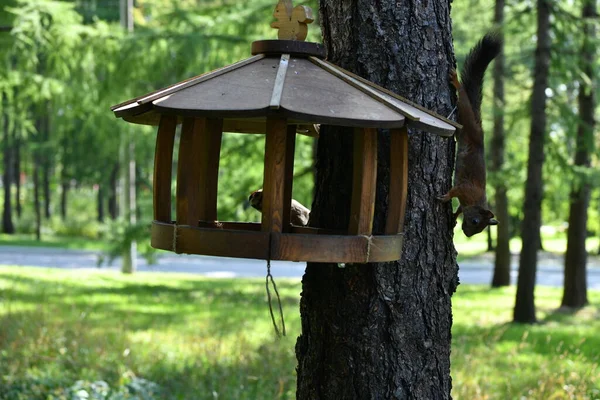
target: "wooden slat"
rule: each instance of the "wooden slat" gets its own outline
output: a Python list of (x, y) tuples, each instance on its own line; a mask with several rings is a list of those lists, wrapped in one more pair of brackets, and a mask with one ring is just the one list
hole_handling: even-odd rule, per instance
[(354, 138), (354, 144), (353, 187), (350, 219), (349, 224), (349, 234), (354, 235), (370, 235), (372, 231), (373, 217), (374, 213), (377, 170), (377, 129), (366, 128), (364, 129), (355, 129)]
[(195, 162), (199, 162), (199, 174), (196, 179), (200, 189), (198, 205), (199, 211), (199, 219), (203, 221), (217, 221), (217, 203), (218, 181), (219, 161), (222, 137), (223, 120), (219, 119), (201, 119), (196, 122), (199, 125), (196, 134), (200, 136), (197, 139), (197, 148), (195, 152)]
[(271, 233), (271, 259), (277, 260), (300, 261), (330, 263), (358, 263), (395, 261), (401, 258), (403, 235), (375, 236), (370, 237), (360, 236), (313, 235), (293, 234), (283, 234)]
[[(281, 119), (269, 118), (267, 121), (263, 190), (262, 231), (283, 232), (284, 221), (289, 221), (289, 210), (287, 216), (284, 216), (285, 181), (286, 177), (285, 166), (286, 168), (287, 143), (288, 133), (286, 119)], [(287, 205), (291, 203), (291, 198), (287, 201)]]
[[(298, 234), (284, 234), (264, 232), (178, 226), (154, 221), (151, 230), (151, 244), (154, 248), (181, 253), (229, 257), (299, 261), (336, 263), (340, 262), (353, 263), (381, 262), (394, 261), (400, 259), (402, 252), (402, 245), (403, 235), (392, 235), (367, 237), (361, 236)], [(272, 238), (271, 245), (271, 255), (268, 254), (270, 237)], [(177, 235), (175, 241), (173, 234)]]
[(154, 163), (153, 186), (153, 198), (154, 220), (165, 222), (171, 222), (171, 195), (172, 165), (174, 141), (177, 123), (177, 118), (172, 116), (162, 116), (160, 122), (157, 135)]
[(403, 232), (407, 197), (408, 175), (408, 135), (406, 127), (399, 129), (390, 131), (390, 186), (388, 204), (388, 213), (386, 223), (385, 233), (389, 235)]
[(279, 109), (281, 102), (281, 98), (289, 63), (290, 58), (290, 54), (282, 54), (281, 57), (276, 76), (270, 104), (270, 109)]
[(252, 231), (261, 232), (261, 223), (241, 222), (232, 222), (210, 221), (199, 221), (199, 228), (207, 228), (227, 230), (233, 230)]
[(347, 232), (338, 230), (318, 228), (302, 226), (303, 227), (297, 226), (292, 226), (291, 233), (303, 234), (312, 235), (347, 235)]
[(199, 140), (201, 135), (201, 131), (204, 126), (203, 120), (192, 118), (185, 118), (183, 121), (179, 149), (179, 153), (177, 174), (176, 207), (177, 212), (176, 216), (177, 224), (197, 226), (199, 219), (199, 199), (200, 187), (197, 180), (201, 172), (201, 164), (196, 156), (199, 146)]
[(293, 186), (294, 166), (295, 141), (296, 137), (296, 131), (297, 127), (294, 125), (287, 125), (287, 134), (285, 148), (285, 175), (283, 183), (284, 184), (283, 203), (283, 232), (289, 232), (291, 227), (290, 223), (291, 219), (291, 207)]
[(361, 236), (340, 236), (318, 235), (290, 234), (283, 234), (271, 233), (271, 259), (278, 260), (321, 262), (325, 263), (330, 262), (367, 263), (368, 241), (367, 237)]
[[(199, 228), (208, 228), (230, 230), (259, 231), (261, 231), (261, 223), (243, 222), (213, 221), (212, 222), (204, 221), (199, 221)], [(338, 230), (309, 227), (291, 226), (290, 233), (296, 233), (310, 235), (346, 235), (347, 232)]]
[[(151, 232), (151, 245), (155, 248), (181, 253), (241, 258), (268, 259), (269, 239), (269, 232), (240, 231), (180, 226), (175, 229), (174, 225), (153, 222)], [(172, 239), (176, 231), (176, 240)]]

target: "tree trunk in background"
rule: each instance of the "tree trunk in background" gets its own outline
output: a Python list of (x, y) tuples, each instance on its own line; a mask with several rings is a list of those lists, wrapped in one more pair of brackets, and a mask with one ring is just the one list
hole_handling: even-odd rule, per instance
[(67, 217), (68, 192), (70, 187), (70, 184), (66, 177), (63, 177), (63, 179), (61, 185), (61, 202), (60, 211), (62, 220), (65, 221)]
[(103, 223), (105, 218), (104, 213), (105, 215), (104, 208), (104, 189), (103, 185), (99, 185), (98, 187), (97, 200), (97, 220), (99, 223)]
[(112, 220), (117, 220), (119, 212), (118, 211), (118, 205), (117, 200), (118, 190), (117, 190), (119, 170), (119, 164), (115, 163), (111, 172), (109, 182), (108, 210), (109, 213)]
[(487, 233), (487, 252), (491, 252), (494, 251), (494, 247), (493, 242), (491, 231), (491, 227), (489, 227), (486, 229)]
[[(125, 133), (127, 140), (125, 141), (124, 170), (123, 199), (123, 214), (129, 226), (136, 225), (136, 177), (135, 170), (136, 166), (135, 153), (135, 145), (131, 137), (129, 132)], [(122, 255), (122, 263), (121, 272), (131, 274), (135, 272), (137, 268), (137, 243), (133, 239), (126, 248), (124, 248)]]
[[(8, 117), (3, 114), (3, 129), (4, 133), (3, 148), (3, 159), (4, 169), (3, 174), (4, 200), (4, 204), (2, 218), (2, 233), (15, 234), (15, 227), (13, 223), (13, 218), (11, 192), (11, 184), (14, 176), (13, 169), (13, 150)], [(6, 100), (3, 95), (3, 103), (6, 104)]]
[[(457, 268), (452, 237), (451, 207), (436, 201), (436, 196), (450, 189), (454, 155), (454, 141), (419, 131), (412, 131), (409, 137), (409, 191), (406, 216), (403, 259), (398, 262), (363, 265), (347, 264), (343, 269), (334, 264), (308, 264), (304, 277), (300, 308), (303, 331), (296, 344), (298, 364), (297, 400), (331, 399), (450, 399), (451, 296), (457, 285)], [(322, 0), (321, 5), (321, 22), (329, 60), (446, 116), (452, 109), (448, 72), (453, 60), (449, 2), (407, 2), (389, 2)], [(353, 152), (352, 129), (323, 126), (318, 143), (316, 189), (311, 215), (311, 226), (347, 230), (351, 201)], [(378, 177), (374, 232), (381, 233), (385, 223), (389, 186), (389, 134), (379, 132)]]
[(33, 167), (33, 173), (34, 195), (34, 208), (36, 225), (35, 226), (35, 233), (37, 241), (41, 241), (41, 219), (42, 213), (41, 208), (39, 184), (39, 162), (37, 154), (34, 154)]
[(44, 215), (46, 219), (51, 219), (51, 198), (50, 181), (51, 167), (48, 160), (46, 159), (47, 155), (44, 155), (44, 160), (41, 165), (43, 185), (44, 199)]
[(20, 218), (22, 214), (21, 193), (21, 141), (18, 137), (15, 138), (14, 151), (14, 175), (16, 188), (15, 199), (15, 205), (16, 209), (17, 217)]
[(550, 6), (547, 0), (537, 0), (537, 44), (535, 54), (534, 83), (531, 106), (531, 130), (529, 148), (528, 171), (525, 190), (524, 217), (522, 224), (522, 236), (523, 245), (519, 262), (519, 271), (516, 301), (514, 311), (514, 322), (531, 323), (536, 322), (534, 292), (536, 279), (537, 261), (537, 253), (541, 245), (540, 235), (541, 217), (541, 206), (543, 194), (542, 168), (544, 160), (544, 147), (546, 127), (546, 96), (545, 91), (548, 85), (551, 43), (550, 34)]
[[(570, 206), (567, 247), (565, 259), (564, 282), (564, 288), (561, 306), (576, 308), (580, 308), (588, 304), (587, 291), (587, 253), (586, 246), (588, 211), (591, 193), (591, 186), (587, 178), (583, 176), (580, 181), (573, 186), (570, 197), (571, 201)], [(581, 62), (582, 72), (586, 74), (586, 79), (581, 79), (578, 98), (580, 120), (577, 132), (574, 165), (589, 168), (591, 164), (590, 155), (594, 145), (593, 135), (595, 123), (594, 119), (595, 101), (594, 92), (597, 79), (594, 66), (596, 49), (595, 42), (596, 34), (593, 19), (596, 15), (595, 0), (587, 0), (584, 4), (582, 12), (584, 23), (584, 42), (581, 53)]]
[[(504, 93), (504, 67), (505, 63), (504, 50), (495, 59), (493, 72), (494, 86), (494, 126), (491, 147), (491, 171), (494, 175), (495, 189), (495, 211), (497, 218), (500, 222), (496, 227), (497, 231), (494, 272), (491, 284), (492, 287), (510, 286), (510, 271), (511, 257), (509, 245), (510, 235), (510, 218), (508, 212), (508, 203), (506, 182), (502, 179), (504, 162), (505, 144), (504, 115), (505, 98)], [(504, 0), (496, 0), (494, 22), (501, 30), (504, 23)], [(500, 34), (505, 37), (500, 29)]]
[[(47, 220), (51, 218), (51, 199), (50, 178), (52, 166), (51, 163), (52, 151), (48, 148), (44, 148), (38, 156), (39, 158), (39, 162), (38, 166), (41, 171), (44, 199), (44, 216)], [(42, 140), (42, 145), (49, 147), (50, 145), (50, 120), (48, 115), (49, 105), (45, 105), (44, 109), (46, 113), (42, 118), (42, 130), (37, 132)]]

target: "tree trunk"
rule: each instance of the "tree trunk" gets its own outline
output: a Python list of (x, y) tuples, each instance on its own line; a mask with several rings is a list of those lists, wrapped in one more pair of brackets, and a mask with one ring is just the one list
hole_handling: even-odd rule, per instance
[[(420, 131), (412, 131), (409, 140), (409, 191), (406, 216), (403, 259), (397, 262), (364, 265), (348, 264), (343, 269), (334, 264), (309, 263), (304, 276), (301, 303), (302, 333), (297, 342), (298, 374), (297, 399), (449, 399), (451, 387), (450, 371), (451, 297), (457, 286), (457, 268), (452, 240), (452, 220), (450, 207), (436, 202), (436, 196), (450, 188), (454, 154), (454, 142)], [(452, 109), (447, 73), (453, 61), (449, 3), (405, 1), (399, 6), (394, 2), (323, 0), (321, 4), (321, 23), (329, 60), (446, 116)], [(352, 186), (352, 129), (323, 126), (318, 143), (316, 189), (311, 216), (311, 226), (344, 230), (348, 227)], [(389, 185), (389, 134), (379, 132), (378, 181), (373, 232), (382, 233), (388, 202)]]
[[(136, 166), (135, 153), (135, 145), (129, 134), (125, 133), (127, 139), (124, 144), (124, 156), (123, 163), (125, 167), (123, 171), (124, 172), (123, 197), (123, 213), (129, 226), (135, 225), (136, 221), (136, 177), (135, 170)], [(135, 240), (132, 240), (128, 246), (124, 247), (122, 255), (122, 263), (121, 272), (128, 274), (134, 273), (137, 268), (137, 245)]]
[(523, 244), (519, 262), (519, 271), (516, 301), (514, 311), (514, 322), (531, 323), (536, 322), (534, 291), (536, 279), (537, 261), (537, 252), (541, 245), (540, 231), (541, 221), (541, 206), (543, 194), (542, 168), (544, 160), (544, 145), (546, 133), (546, 96), (545, 91), (548, 85), (551, 43), (550, 34), (550, 6), (547, 0), (537, 0), (537, 44), (535, 54), (534, 83), (531, 106), (531, 130), (529, 148), (528, 171), (525, 192), (524, 213), (521, 236)]
[[(563, 298), (561, 305), (565, 307), (580, 308), (588, 304), (587, 291), (587, 252), (586, 247), (588, 211), (591, 193), (591, 185), (586, 177), (582, 175), (580, 184), (575, 184), (571, 191), (571, 197), (567, 247), (565, 261)], [(589, 168), (591, 164), (590, 155), (590, 150), (593, 146), (594, 118), (595, 103), (594, 90), (597, 77), (594, 70), (595, 38), (595, 32), (593, 19), (596, 15), (595, 0), (587, 0), (584, 4), (582, 12), (584, 23), (583, 37), (584, 42), (581, 53), (582, 72), (586, 74), (586, 80), (581, 78), (578, 97), (580, 120), (577, 132), (574, 165)]]
[(52, 166), (51, 163), (51, 151), (48, 147), (50, 144), (49, 140), (50, 132), (49, 108), (47, 103), (44, 108), (46, 114), (42, 117), (42, 130), (37, 132), (40, 138), (41, 138), (44, 149), (38, 153), (39, 161), (38, 165), (42, 175), (42, 180), (44, 200), (44, 216), (47, 220), (51, 218), (51, 199), (50, 178)]
[(48, 160), (45, 159), (46, 156), (44, 156), (44, 162), (42, 164), (42, 178), (43, 182), (44, 202), (44, 215), (46, 219), (51, 219), (51, 199), (50, 180), (51, 168), (49, 164)]
[[(511, 258), (509, 245), (510, 235), (510, 218), (508, 212), (507, 188), (505, 182), (501, 177), (503, 173), (505, 146), (504, 115), (504, 68), (505, 62), (504, 53), (502, 50), (495, 60), (493, 72), (494, 84), (494, 126), (491, 147), (491, 155), (492, 161), (490, 167), (495, 179), (495, 212), (500, 223), (497, 227), (497, 231), (494, 272), (491, 287), (510, 286), (510, 270)], [(503, 27), (505, 0), (496, 0), (494, 21), (496, 26)]]
[[(13, 223), (13, 217), (11, 195), (11, 186), (13, 175), (13, 149), (10, 132), (8, 117), (5, 113), (3, 116), (4, 144), (3, 148), (4, 152), (3, 156), (4, 166), (3, 176), (4, 198), (4, 204), (2, 218), (2, 232), (9, 234), (15, 234), (15, 227)], [(3, 98), (5, 100), (4, 95)]]
[(15, 198), (15, 205), (16, 209), (17, 217), (20, 218), (22, 214), (21, 191), (21, 141), (19, 138), (15, 138), (14, 153), (14, 176), (16, 189)]
[(34, 197), (34, 205), (35, 219), (36, 223), (35, 228), (36, 240), (41, 241), (41, 219), (42, 213), (41, 209), (39, 181), (39, 163), (38, 156), (34, 154), (33, 171)]
[(105, 215), (104, 208), (104, 187), (101, 185), (98, 186), (97, 201), (97, 220), (99, 223), (103, 223), (105, 218), (104, 213)]
[(117, 196), (118, 198), (118, 192), (117, 188), (118, 186), (119, 164), (115, 163), (111, 172), (109, 182), (108, 210), (110, 216), (112, 220), (116, 220), (119, 214), (118, 209)]
[(68, 194), (68, 192), (70, 187), (70, 183), (64, 176), (61, 185), (61, 202), (60, 211), (62, 220), (65, 221), (67, 217)]
[(489, 227), (485, 230), (487, 231), (486, 237), (487, 235), (487, 252), (491, 252), (494, 251), (493, 239), (492, 236), (491, 231), (491, 227)]

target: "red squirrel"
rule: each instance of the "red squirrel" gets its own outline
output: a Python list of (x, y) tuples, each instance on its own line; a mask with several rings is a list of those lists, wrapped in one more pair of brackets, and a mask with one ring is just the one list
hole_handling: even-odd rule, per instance
[(498, 221), (494, 218), (494, 214), (487, 208), (486, 187), (486, 172), (484, 150), (484, 136), (481, 121), (481, 110), (483, 78), (488, 65), (500, 53), (502, 43), (500, 37), (493, 33), (488, 33), (475, 46), (467, 56), (461, 72), (462, 85), (459, 81), (455, 70), (451, 70), (450, 79), (458, 94), (458, 122), (464, 126), (458, 133), (458, 150), (455, 173), (454, 186), (444, 195), (439, 197), (440, 201), (447, 202), (456, 196), (459, 200), (460, 204), (454, 215), (455, 220), (463, 213), (462, 229), (465, 235), (469, 237), (481, 232), (489, 225), (497, 225)]

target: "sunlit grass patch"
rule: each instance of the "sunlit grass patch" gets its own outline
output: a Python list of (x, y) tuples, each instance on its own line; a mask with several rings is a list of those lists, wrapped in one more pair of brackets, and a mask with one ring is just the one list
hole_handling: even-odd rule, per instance
[(600, 298), (597, 292), (591, 292), (590, 300), (594, 305), (568, 315), (557, 311), (560, 301), (560, 289), (536, 288), (539, 323), (534, 325), (520, 325), (511, 323), (515, 292), (515, 288), (490, 289), (478, 286), (460, 287), (454, 298), (454, 318), (452, 359), (453, 395), (455, 399), (600, 399), (600, 336), (600, 321), (598, 317)]
[[(219, 280), (188, 275), (151, 273), (126, 276), (108, 271), (72, 271), (9, 267), (0, 269), (0, 399), (46, 399), (53, 393), (62, 393), (78, 381), (105, 381), (113, 388), (120, 388), (137, 377), (158, 383), (162, 393), (153, 398), (179, 399), (295, 399), (295, 342), (300, 330), (298, 304), (301, 287), (298, 281), (277, 280), (284, 310), (288, 336), (280, 340), (274, 337), (263, 281), (259, 279)], [(537, 288), (540, 324), (529, 326), (511, 324), (514, 288), (490, 289), (484, 286), (461, 286), (453, 298), (454, 312), (452, 359), (453, 397), (458, 399), (600, 399), (600, 310), (600, 294), (590, 293), (591, 306), (576, 312), (556, 312), (560, 299), (560, 289)]]

